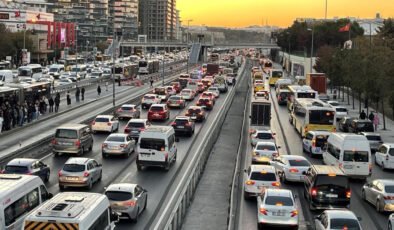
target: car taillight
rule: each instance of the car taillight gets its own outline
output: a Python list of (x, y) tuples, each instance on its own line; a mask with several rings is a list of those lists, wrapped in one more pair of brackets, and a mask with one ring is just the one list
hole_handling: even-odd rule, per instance
[(274, 182), (270, 184), (275, 187), (279, 187), (280, 186), (280, 182)]
[(266, 209), (262, 208), (259, 208), (259, 212), (264, 215), (267, 215), (268, 214)]
[(102, 146), (102, 148), (104, 148), (108, 146), (106, 143), (103, 143)]
[(85, 177), (89, 177), (90, 173), (89, 175), (89, 172), (84, 172), (83, 176)]
[(60, 169), (58, 172), (58, 176), (61, 177), (62, 175), (62, 173)]
[(350, 199), (351, 197), (351, 190), (350, 189), (346, 191), (346, 197)]
[(316, 147), (316, 140), (314, 138), (312, 141), (312, 147)]
[(134, 201), (127, 201), (123, 202), (124, 207), (125, 206), (129, 206), (131, 207), (135, 206), (136, 202)]
[(294, 217), (298, 215), (298, 210), (295, 210), (291, 211), (291, 217)]
[(121, 144), (120, 146), (121, 148), (125, 148), (127, 146), (125, 144)]
[(289, 171), (291, 173), (297, 173), (300, 171), (296, 168), (290, 168)]
[(384, 196), (384, 198), (383, 196), (384, 200), (394, 200), (394, 196)]
[(256, 182), (252, 180), (248, 180), (247, 182), (246, 180), (246, 185), (254, 185), (255, 183)]
[(182, 100), (179, 100), (176, 102), (181, 103), (182, 103)]
[(311, 191), (311, 196), (317, 196), (317, 189), (316, 188), (312, 188)]
[(124, 130), (125, 133), (129, 133), (130, 131), (130, 130), (127, 126)]
[(108, 121), (107, 126), (111, 126), (112, 125), (110, 121), (109, 123)]
[(52, 139), (51, 143), (52, 145), (56, 145), (57, 144), (57, 140), (56, 139)]
[(79, 147), (81, 144), (82, 143), (78, 140), (76, 141), (75, 142), (75, 146)]

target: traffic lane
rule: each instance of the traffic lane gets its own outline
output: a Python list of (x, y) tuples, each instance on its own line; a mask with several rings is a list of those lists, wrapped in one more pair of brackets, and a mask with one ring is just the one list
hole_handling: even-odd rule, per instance
[[(364, 182), (351, 180), (350, 185), (352, 192), (352, 196), (350, 208), (356, 215), (362, 218), (361, 223), (364, 229), (384, 229), (386, 225), (388, 215), (378, 213), (374, 210), (369, 212), (369, 210), (374, 207), (361, 199), (361, 188)], [(309, 155), (302, 152), (302, 139), (298, 133), (290, 123), (288, 119), (289, 114), (286, 106), (281, 106), (277, 105), (276, 97), (273, 103), (276, 103), (278, 110), (279, 119), (283, 127), (286, 131), (284, 135), (287, 142), (290, 150), (290, 154), (295, 155), (302, 155), (306, 157), (312, 164), (323, 164), (322, 159), (312, 158)], [(389, 173), (383, 172), (377, 167), (374, 164), (372, 178), (392, 178)], [(305, 214), (307, 221), (313, 224), (313, 218), (320, 212), (313, 212), (309, 211), (309, 208), (304, 208)], [(305, 204), (308, 203), (304, 197), (302, 193), (300, 197), (301, 203)], [(275, 92), (271, 91), (274, 96)]]

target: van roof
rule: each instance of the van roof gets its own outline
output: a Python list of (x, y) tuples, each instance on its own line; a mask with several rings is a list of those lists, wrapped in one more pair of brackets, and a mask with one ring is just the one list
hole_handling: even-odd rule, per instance
[(171, 130), (172, 129), (174, 128), (170, 126), (149, 126), (151, 127), (147, 127), (142, 133), (152, 132), (156, 132), (165, 133)]
[(85, 127), (88, 125), (82, 124), (64, 124), (66, 125), (62, 125), (57, 128), (58, 129), (80, 129)]
[(39, 177), (31, 175), (10, 174), (9, 174), (0, 174), (0, 197), (2, 198), (6, 196), (8, 194), (12, 193), (20, 186), (36, 180), (37, 180), (39, 184), (41, 180), (42, 183), (42, 181)]
[(354, 140), (352, 141), (359, 140), (363, 140), (368, 141), (366, 137), (362, 135), (347, 133), (333, 133), (331, 134), (329, 139), (335, 138), (335, 136), (338, 140), (339, 139), (343, 141), (348, 140)]
[[(108, 205), (105, 206), (109, 207), (109, 202), (105, 195), (97, 193), (73, 192), (62, 192), (64, 193), (59, 193), (51, 199), (40, 206), (29, 215), (26, 219), (43, 219), (52, 218), (50, 219), (59, 218), (72, 220), (78, 219), (90, 212), (95, 210), (101, 202), (107, 200)], [(96, 210), (101, 213), (103, 211)], [(97, 215), (96, 211), (94, 215)]]
[(312, 164), (311, 166), (315, 171), (318, 174), (333, 174), (343, 176), (345, 176), (344, 172), (338, 167), (334, 166), (326, 165), (318, 165)]

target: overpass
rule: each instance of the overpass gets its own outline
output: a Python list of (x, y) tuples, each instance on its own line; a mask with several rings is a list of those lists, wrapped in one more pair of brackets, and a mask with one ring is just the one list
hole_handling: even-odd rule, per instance
[[(177, 48), (182, 48), (191, 47), (193, 43), (186, 43), (174, 41), (160, 42), (145, 42), (147, 43), (132, 41), (121, 41), (120, 46), (125, 47), (129, 47), (152, 48), (162, 48), (166, 49)], [(203, 42), (202, 46), (210, 48), (251, 48), (272, 49), (280, 49), (280, 47), (275, 43), (217, 43)]]

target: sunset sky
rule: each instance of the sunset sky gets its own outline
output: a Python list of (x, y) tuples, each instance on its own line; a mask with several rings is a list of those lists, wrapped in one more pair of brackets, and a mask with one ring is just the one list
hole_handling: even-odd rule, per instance
[[(181, 17), (184, 25), (187, 25), (187, 20), (192, 19), (191, 25), (221, 26), (232, 27), (242, 27), (252, 25), (261, 25), (267, 21), (269, 25), (276, 25), (282, 27), (287, 27), (297, 18), (324, 18), (325, 10), (325, 0), (177, 0), (177, 7), (180, 11)], [(347, 17), (372, 18), (379, 12), (383, 18), (394, 17), (394, 0), (328, 0), (328, 18), (339, 17)]]

